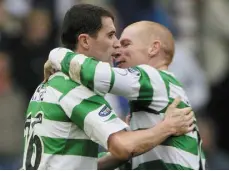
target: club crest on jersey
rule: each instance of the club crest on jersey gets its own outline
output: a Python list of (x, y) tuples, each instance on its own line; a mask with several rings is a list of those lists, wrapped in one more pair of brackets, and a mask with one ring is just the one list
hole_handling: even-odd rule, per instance
[(107, 116), (111, 113), (111, 109), (109, 107), (105, 106), (104, 106), (99, 113), (99, 116), (103, 117)]
[(128, 71), (129, 72), (136, 75), (136, 76), (140, 76), (140, 74), (139, 70), (138, 70), (135, 68), (129, 68), (127, 69)]

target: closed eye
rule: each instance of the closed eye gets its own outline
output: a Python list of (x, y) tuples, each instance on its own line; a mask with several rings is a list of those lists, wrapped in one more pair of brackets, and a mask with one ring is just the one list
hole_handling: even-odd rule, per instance
[(124, 44), (123, 42), (122, 47), (127, 47), (131, 44), (127, 42), (125, 43)]
[(126, 39), (124, 39), (120, 41), (122, 47), (126, 48), (127, 47), (131, 44), (130, 40)]

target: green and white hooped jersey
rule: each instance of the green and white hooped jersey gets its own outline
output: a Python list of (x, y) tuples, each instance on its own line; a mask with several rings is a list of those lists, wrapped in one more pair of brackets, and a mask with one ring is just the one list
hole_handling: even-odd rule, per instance
[(60, 170), (77, 169), (81, 170), (86, 169), (97, 169), (98, 147), (98, 143), (107, 149), (107, 139), (111, 134), (124, 129), (129, 126), (119, 119), (102, 96), (98, 96), (87, 88), (70, 80), (69, 77), (64, 74), (59, 72), (52, 76), (47, 83), (39, 85), (34, 94), (30, 102), (26, 115), (27, 119), (26, 120), (24, 134), (24, 157), (22, 169), (27, 169), (31, 170), (36, 169), (48, 170), (51, 169)]
[[(160, 71), (148, 65), (141, 65), (133, 68), (123, 69), (111, 67), (108, 63), (100, 62), (92, 58), (87, 57), (81, 54), (77, 54), (65, 48), (56, 48), (50, 52), (49, 58), (57, 69), (69, 75), (74, 81), (84, 85), (98, 94), (103, 95), (110, 93), (126, 97), (130, 100), (132, 116), (130, 124), (132, 130), (147, 129), (157, 124), (164, 118), (164, 114), (169, 104), (171, 104), (176, 97), (180, 96), (182, 100), (178, 107), (182, 108), (190, 106), (189, 101), (179, 81), (174, 76), (174, 75), (166, 71)], [(157, 169), (161, 170), (166, 169), (204, 169), (205, 161), (204, 155), (201, 146), (201, 140), (198, 132), (198, 128), (196, 127), (195, 131), (182, 136), (168, 138), (165, 142), (146, 153), (132, 159), (132, 169)]]

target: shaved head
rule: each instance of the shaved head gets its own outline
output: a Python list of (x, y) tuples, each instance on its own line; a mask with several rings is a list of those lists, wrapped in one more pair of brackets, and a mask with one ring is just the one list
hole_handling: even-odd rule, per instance
[(149, 21), (141, 21), (132, 24), (126, 27), (122, 33), (120, 39), (119, 39), (121, 47), (118, 50), (119, 55), (116, 56), (115, 61), (117, 66), (123, 68), (133, 67), (139, 65), (146, 64), (160, 70), (167, 70), (169, 65), (172, 61), (174, 53), (174, 42), (173, 37), (170, 31), (165, 27), (157, 23)]
[(141, 21), (132, 24), (125, 28), (126, 29), (122, 32), (125, 33), (125, 31), (131, 32), (132, 29), (133, 38), (132, 36), (133, 39), (134, 37), (147, 46), (147, 45), (150, 46), (153, 42), (157, 41), (160, 42), (161, 50), (163, 50), (165, 54), (166, 59), (168, 63), (169, 64), (170, 64), (173, 58), (174, 52), (174, 40), (171, 32), (165, 27), (160, 24), (154, 22), (148, 21)]

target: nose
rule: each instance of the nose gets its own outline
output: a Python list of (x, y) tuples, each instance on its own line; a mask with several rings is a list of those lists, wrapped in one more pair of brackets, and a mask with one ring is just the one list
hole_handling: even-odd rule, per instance
[(114, 46), (112, 46), (116, 49), (119, 49), (121, 46), (120, 41), (118, 39), (114, 42)]

